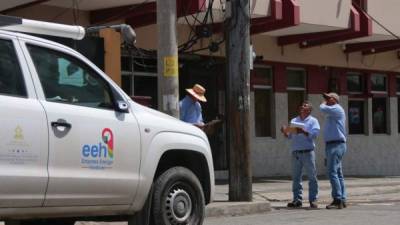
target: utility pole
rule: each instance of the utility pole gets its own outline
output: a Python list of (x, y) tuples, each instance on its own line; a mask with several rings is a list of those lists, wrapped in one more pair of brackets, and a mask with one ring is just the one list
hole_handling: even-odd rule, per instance
[(229, 201), (252, 201), (252, 174), (250, 152), (249, 114), (250, 104), (250, 15), (249, 0), (230, 0), (230, 17), (228, 16), (225, 26), (227, 40), (226, 53), (228, 60), (227, 66), (226, 93), (227, 131), (227, 144), (229, 152)]
[(179, 119), (179, 97), (178, 56), (176, 30), (176, 0), (157, 0), (157, 16), (158, 38), (158, 86), (158, 101), (160, 110)]

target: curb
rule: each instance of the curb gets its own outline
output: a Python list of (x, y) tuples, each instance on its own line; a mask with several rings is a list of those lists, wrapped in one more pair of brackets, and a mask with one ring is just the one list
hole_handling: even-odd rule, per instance
[(211, 217), (219, 217), (236, 216), (240, 216), (254, 214), (258, 214), (267, 212), (271, 211), (271, 205), (269, 201), (257, 201), (255, 202), (216, 202), (212, 203), (206, 207), (206, 218)]

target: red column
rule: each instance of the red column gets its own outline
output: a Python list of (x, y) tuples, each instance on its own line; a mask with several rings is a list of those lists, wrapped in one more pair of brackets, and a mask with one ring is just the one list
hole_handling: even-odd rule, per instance
[(286, 72), (286, 68), (283, 64), (279, 63), (273, 65), (274, 71), (274, 91), (277, 92), (286, 92), (287, 88), (287, 81)]
[(307, 93), (310, 94), (321, 94), (328, 91), (328, 83), (329, 79), (328, 70), (326, 70), (322, 67), (318, 66), (312, 66), (312, 65), (307, 67)]
[(390, 97), (392, 97), (396, 96), (397, 88), (396, 74), (390, 73), (388, 75), (388, 91), (389, 91), (388, 93)]

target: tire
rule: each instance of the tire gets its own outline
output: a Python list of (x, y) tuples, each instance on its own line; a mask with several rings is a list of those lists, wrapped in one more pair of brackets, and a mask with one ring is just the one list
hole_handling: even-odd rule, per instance
[(194, 173), (183, 167), (174, 167), (169, 169), (159, 176), (154, 184), (153, 189), (152, 213), (155, 225), (200, 225), (203, 223), (205, 212), (205, 203), (203, 191), (200, 182)]

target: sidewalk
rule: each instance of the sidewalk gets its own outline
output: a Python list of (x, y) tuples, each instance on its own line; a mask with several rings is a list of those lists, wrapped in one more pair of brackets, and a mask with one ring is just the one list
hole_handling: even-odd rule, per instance
[[(206, 207), (206, 212), (207, 217), (226, 216), (235, 216), (262, 213), (264, 213), (280, 207), (286, 207), (287, 202), (292, 201), (291, 183), (291, 179), (257, 179), (253, 180), (253, 202), (228, 202), (228, 191), (229, 187), (226, 181), (216, 181), (216, 190), (214, 202)], [(348, 205), (351, 205), (363, 203), (400, 201), (400, 175), (393, 177), (379, 177), (369, 178), (347, 177), (345, 178), (348, 196)], [(330, 194), (330, 182), (326, 179), (319, 179), (319, 207), (323, 208), (332, 201)], [(303, 182), (304, 191), (303, 195), (304, 207), (308, 207), (308, 181)]]

